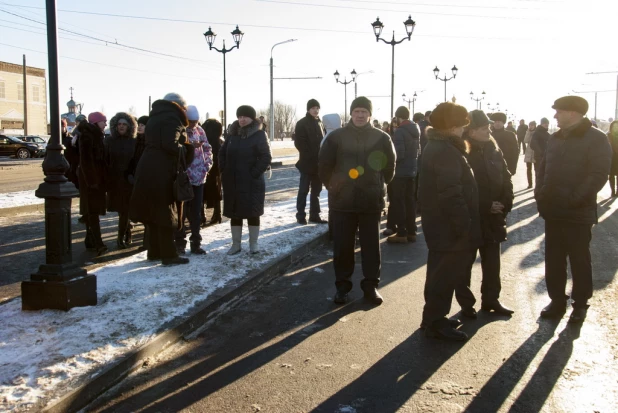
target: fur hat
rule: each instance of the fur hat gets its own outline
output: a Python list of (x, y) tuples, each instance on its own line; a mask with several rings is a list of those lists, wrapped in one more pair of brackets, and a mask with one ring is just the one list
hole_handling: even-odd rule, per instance
[(137, 119), (138, 124), (140, 124), (147, 125), (149, 118), (149, 116), (144, 115)]
[(308, 111), (312, 108), (318, 106), (316, 107), (320, 108), (320, 106), (319, 102), (315, 99), (310, 99), (307, 103), (307, 111)]
[(107, 119), (105, 115), (103, 113), (99, 112), (93, 112), (88, 115), (88, 122), (92, 124), (94, 124), (101, 121), (107, 121)]
[(583, 98), (578, 96), (565, 96), (556, 100), (552, 108), (556, 110), (573, 111), (585, 115), (589, 109), (589, 105), (587, 101)]
[(199, 121), (200, 116), (197, 107), (193, 105), (189, 105), (187, 108), (187, 112), (186, 110), (188, 120), (193, 121)]
[(208, 138), (218, 140), (221, 136), (223, 131), (223, 127), (221, 123), (217, 120), (212, 118), (208, 118), (204, 123), (203, 128), (207, 137)]
[(350, 114), (356, 108), (363, 108), (369, 111), (370, 115), (372, 114), (372, 102), (367, 98), (363, 96), (360, 96), (353, 100), (353, 101), (350, 108)]
[(507, 119), (506, 115), (505, 114), (500, 112), (495, 112), (497, 113), (493, 113), (490, 115), (490, 119), (495, 122), (501, 122), (506, 123)]
[(239, 107), (238, 108), (236, 114), (237, 118), (241, 116), (249, 117), (253, 120), (255, 120), (257, 115), (255, 109), (252, 107), (248, 105), (243, 105)]
[(395, 113), (395, 117), (407, 120), (410, 118), (410, 112), (408, 108), (404, 106), (399, 106), (401, 107), (398, 107)]
[(482, 127), (493, 123), (482, 110), (474, 110), (468, 113), (468, 117), (471, 123), (467, 126), (471, 129), (474, 129)]
[(432, 112), (430, 116), (430, 121), (433, 127), (437, 130), (448, 130), (455, 127), (461, 127), (469, 125), (468, 112), (463, 106), (450, 102), (443, 102), (436, 107)]

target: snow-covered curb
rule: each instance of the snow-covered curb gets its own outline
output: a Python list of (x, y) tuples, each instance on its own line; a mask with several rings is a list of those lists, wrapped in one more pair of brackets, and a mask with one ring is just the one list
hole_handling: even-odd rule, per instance
[[(22, 312), (19, 299), (0, 306), (0, 411), (24, 410), (42, 399), (56, 398), (65, 394), (87, 377), (95, 377), (107, 366), (117, 359), (151, 340), (164, 324), (186, 315), (197, 303), (202, 302), (216, 290), (277, 258), (286, 254), (327, 231), (326, 225), (297, 226), (295, 216), (295, 199), (268, 206), (261, 220), (260, 246), (263, 252), (254, 256), (247, 254), (247, 228), (244, 226), (243, 253), (229, 257), (225, 254), (229, 246), (229, 225), (219, 225), (202, 230), (203, 246), (209, 253), (204, 256), (190, 256), (191, 264), (167, 268), (147, 260), (144, 252), (97, 269), (98, 297), (99, 304), (94, 307), (75, 308), (68, 312), (47, 310), (38, 312)], [(326, 204), (326, 194), (322, 193), (322, 203)]]

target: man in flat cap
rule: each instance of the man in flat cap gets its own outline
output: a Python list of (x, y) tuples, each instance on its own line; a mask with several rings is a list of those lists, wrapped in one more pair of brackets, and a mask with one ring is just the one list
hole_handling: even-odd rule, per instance
[(353, 285), (351, 281), (355, 266), (355, 235), (358, 227), (361, 251), (363, 279), (361, 285), (365, 299), (376, 305), (380, 305), (384, 300), (377, 290), (380, 279), (381, 262), (380, 241), (380, 217), (385, 205), (386, 184), (390, 183), (394, 176), (396, 155), (393, 144), (389, 135), (371, 125), (372, 104), (370, 100), (362, 96), (353, 100), (350, 108), (351, 120), (346, 126), (330, 133), (320, 149), (318, 171), (320, 179), (328, 189), (330, 214), (332, 219), (333, 257), (336, 278), (335, 285), (337, 291), (333, 301), (339, 305), (348, 302), (348, 294)]
[(511, 175), (515, 175), (517, 166), (519, 151), (516, 134), (513, 132), (505, 129), (505, 125), (507, 118), (505, 114), (500, 112), (491, 114), (490, 119), (494, 122), (491, 128), (491, 134), (494, 139), (503, 153), (504, 158), (507, 163), (508, 169)]
[(592, 236), (591, 229), (593, 224), (598, 223), (596, 197), (607, 181), (611, 163), (612, 151), (608, 140), (605, 134), (592, 126), (591, 121), (585, 117), (589, 106), (585, 99), (575, 96), (565, 96), (555, 101), (552, 108), (556, 110), (555, 118), (560, 130), (550, 136), (544, 156), (540, 164), (535, 192), (539, 213), (545, 220), (545, 278), (548, 292), (551, 302), (541, 313), (541, 317), (561, 319), (564, 314), (569, 296), (565, 295), (567, 276), (567, 257), (570, 263), (573, 282), (571, 297), (573, 309), (568, 323), (582, 323), (586, 316), (593, 290), (591, 256), (589, 246)]

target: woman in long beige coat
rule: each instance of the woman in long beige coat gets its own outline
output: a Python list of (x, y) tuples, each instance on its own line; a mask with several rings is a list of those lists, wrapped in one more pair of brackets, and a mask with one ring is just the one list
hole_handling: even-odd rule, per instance
[(533, 188), (533, 176), (532, 169), (534, 164), (534, 171), (536, 177), (536, 169), (534, 153), (530, 145), (531, 140), (536, 128), (536, 121), (529, 122), (529, 127), (524, 138), (524, 143), (526, 148), (524, 158), (524, 160), (527, 166), (527, 171), (528, 189)]

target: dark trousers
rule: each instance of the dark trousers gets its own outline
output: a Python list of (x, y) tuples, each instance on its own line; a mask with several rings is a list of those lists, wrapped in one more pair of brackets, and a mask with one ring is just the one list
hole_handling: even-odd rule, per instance
[(119, 240), (124, 240), (125, 236), (131, 233), (129, 222), (129, 216), (128, 211), (126, 212), (120, 212), (119, 215), (118, 231), (118, 235), (117, 235)]
[(475, 250), (457, 251), (439, 251), (429, 250), (428, 255), (426, 280), (424, 290), (425, 305), (423, 311), (423, 321), (438, 328), (450, 325), (446, 317), (450, 311), (453, 294), (457, 286), (465, 282), (469, 265), (476, 253)]
[(190, 241), (192, 245), (198, 246), (201, 244), (202, 238), (200, 234), (201, 216), (201, 212), (203, 209), (203, 185), (196, 186), (192, 186), (194, 195), (193, 199), (184, 203), (183, 208), (182, 224), (180, 229), (175, 232), (175, 239), (176, 247), (183, 250), (186, 246), (186, 234), (187, 230), (185, 226), (185, 218), (188, 219), (191, 232)]
[(103, 247), (105, 245), (102, 240), (102, 235), (100, 225), (99, 214), (95, 213), (88, 213), (86, 216), (86, 237), (90, 239), (86, 241), (87, 247), (90, 245), (95, 248)]
[(159, 225), (147, 224), (148, 236), (148, 259), (166, 259), (178, 257), (174, 243), (174, 230), (173, 228), (158, 226)]
[(299, 187), (297, 198), (297, 212), (296, 217), (300, 219), (305, 218), (306, 214), (305, 211), (306, 203), (306, 199), (311, 189), (310, 202), (310, 209), (309, 214), (310, 218), (317, 218), (320, 213), (320, 205), (319, 196), (322, 189), (322, 184), (317, 174), (309, 174), (301, 172)]
[(529, 187), (532, 187), (533, 185), (533, 164), (534, 166), (534, 176), (536, 176), (536, 163), (528, 162), (526, 162), (527, 170), (527, 178)]
[(397, 235), (402, 237), (410, 234), (416, 234), (416, 216), (415, 193), (415, 178), (399, 178), (395, 177), (391, 183), (392, 191), (391, 190), (392, 197), (389, 209), (389, 213), (391, 208), (394, 216), (392, 218), (397, 230)]
[(379, 227), (380, 223), (380, 212), (364, 214), (332, 211), (333, 254), (336, 279), (335, 283), (337, 290), (349, 292), (353, 285), (351, 281), (355, 265), (355, 234), (358, 227), (359, 233), (363, 274), (364, 278), (361, 283), (361, 288), (374, 288), (378, 286), (380, 278), (381, 260)]
[(386, 227), (387, 229), (396, 230), (396, 225), (394, 208), (393, 199), (394, 198), (393, 191), (392, 180), (387, 186), (388, 207), (387, 212), (387, 218)]
[[(247, 225), (250, 226), (260, 226), (260, 217), (255, 217), (251, 218), (247, 218)], [(243, 219), (238, 219), (234, 218), (230, 220), (231, 226), (242, 226), (243, 224)]]
[(612, 196), (616, 194), (616, 175), (610, 175), (609, 178), (609, 182)]
[(523, 141), (519, 141), (519, 149), (522, 154), (525, 154), (526, 149), (526, 145), (524, 141), (522, 140)]
[(545, 225), (546, 236), (545, 241), (545, 278), (549, 296), (552, 301), (564, 302), (568, 297), (565, 293), (567, 278), (567, 256), (570, 263), (573, 282), (571, 297), (575, 305), (585, 306), (593, 293), (591, 256), (589, 246), (591, 239), (591, 224), (577, 224), (550, 220), (546, 220)]
[[(501, 250), (500, 243), (488, 243), (478, 249), (481, 257), (482, 278), (481, 291), (482, 303), (492, 303), (499, 300), (501, 288), (500, 272), (501, 264)], [(476, 250), (469, 263), (465, 280), (455, 288), (455, 294), (457, 301), (462, 308), (473, 307), (476, 302), (474, 295), (470, 289), (472, 268), (476, 258)]]

